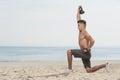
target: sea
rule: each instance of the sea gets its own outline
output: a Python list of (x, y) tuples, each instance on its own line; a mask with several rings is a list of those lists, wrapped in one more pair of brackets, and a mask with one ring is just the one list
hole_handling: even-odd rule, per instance
[[(67, 60), (67, 54), (66, 54), (68, 49), (80, 49), (77, 47), (20, 47), (16, 46), (18, 47), (14, 46), (1, 46), (0, 49), (0, 61), (45, 61), (43, 60), (47, 61), (45, 60), (49, 61), (47, 60), (56, 61)], [(97, 47), (93, 48), (91, 52), (92, 56), (91, 59), (94, 60), (120, 60), (120, 47)], [(75, 58), (75, 60), (79, 59), (80, 58)]]

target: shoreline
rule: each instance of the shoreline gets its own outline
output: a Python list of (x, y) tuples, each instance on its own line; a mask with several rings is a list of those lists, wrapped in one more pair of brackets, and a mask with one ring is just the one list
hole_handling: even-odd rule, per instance
[[(1, 62), (42, 62), (46, 61), (53, 62), (63, 62), (68, 60), (2, 60), (4, 61), (0, 61)], [(120, 61), (120, 60), (101, 60), (97, 59), (99, 60), (90, 60), (93, 61), (118, 61), (116, 62)], [(82, 58), (73, 60), (74, 61), (81, 61), (81, 59)]]

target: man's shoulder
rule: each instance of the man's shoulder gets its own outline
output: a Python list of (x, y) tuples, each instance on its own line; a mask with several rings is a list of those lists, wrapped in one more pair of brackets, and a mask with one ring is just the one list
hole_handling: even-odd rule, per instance
[(85, 36), (90, 36), (90, 35), (86, 30), (85, 32)]
[(89, 35), (88, 31), (85, 31), (85, 34), (88, 35)]

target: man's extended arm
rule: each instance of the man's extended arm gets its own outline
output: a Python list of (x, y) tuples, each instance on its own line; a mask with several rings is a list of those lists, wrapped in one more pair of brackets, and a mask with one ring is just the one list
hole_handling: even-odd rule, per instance
[(80, 20), (81, 20), (80, 11), (80, 7), (82, 6), (79, 6), (77, 12), (77, 21)]

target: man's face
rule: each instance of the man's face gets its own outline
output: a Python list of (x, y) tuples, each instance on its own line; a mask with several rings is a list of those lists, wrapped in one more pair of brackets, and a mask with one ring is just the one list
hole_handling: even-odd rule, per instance
[(81, 23), (78, 23), (78, 28), (80, 31), (84, 29), (85, 28), (85, 24)]

